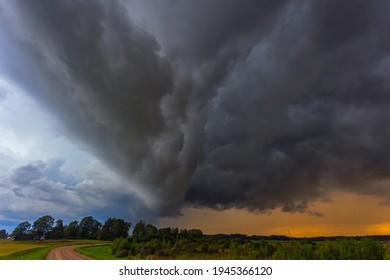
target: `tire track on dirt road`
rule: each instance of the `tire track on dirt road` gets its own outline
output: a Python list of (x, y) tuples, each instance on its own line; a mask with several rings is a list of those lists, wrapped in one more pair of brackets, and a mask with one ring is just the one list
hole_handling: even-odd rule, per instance
[(48, 260), (93, 260), (93, 259), (87, 256), (81, 254), (74, 251), (75, 248), (80, 246), (62, 246), (64, 247), (59, 247), (54, 249), (49, 252), (46, 258)]

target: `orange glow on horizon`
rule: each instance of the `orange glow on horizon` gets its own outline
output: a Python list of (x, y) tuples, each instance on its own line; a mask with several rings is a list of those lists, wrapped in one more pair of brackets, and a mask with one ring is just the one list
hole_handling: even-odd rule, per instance
[(198, 228), (207, 234), (228, 233), (226, 234), (237, 233), (252, 235), (283, 235), (297, 237), (329, 236), (380, 235), (390, 235), (390, 205), (381, 204), (381, 199), (374, 197), (343, 193), (334, 193), (329, 197), (333, 200), (329, 202), (315, 202), (310, 205), (310, 210), (323, 213), (324, 217), (311, 216), (306, 213), (287, 213), (277, 209), (269, 213), (253, 213), (246, 210), (238, 209), (231, 209), (222, 211), (218, 211), (207, 208), (187, 208), (183, 209), (183, 216), (172, 218), (162, 218), (159, 222), (160, 227), (169, 226), (183, 228)]

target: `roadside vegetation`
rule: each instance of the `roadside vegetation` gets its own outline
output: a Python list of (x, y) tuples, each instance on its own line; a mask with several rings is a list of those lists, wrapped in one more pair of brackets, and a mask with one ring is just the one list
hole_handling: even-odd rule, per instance
[(20, 223), (9, 236), (4, 230), (0, 230), (1, 237), (15, 239), (11, 240), (0, 239), (0, 259), (45, 259), (49, 251), (57, 247), (71, 245), (91, 245), (76, 248), (76, 251), (96, 259), (106, 260), (125, 259), (234, 259), (248, 260), (253, 259), (300, 260), (377, 260), (390, 259), (390, 236), (354, 237), (323, 237), (303, 239), (284, 236), (249, 236), (238, 234), (228, 235), (224, 234), (214, 235), (204, 235), (200, 229), (159, 228), (141, 221), (137, 223), (129, 237), (130, 223), (121, 219), (109, 218), (102, 224), (91, 216), (86, 217), (80, 221), (73, 221), (66, 225), (60, 220), (56, 220), (47, 214), (32, 223), (25, 221)]
[(384, 245), (386, 249), (386, 252), (384, 258), (386, 260), (390, 260), (390, 241), (386, 241), (385, 243), (384, 241)]
[(389, 257), (389, 249), (381, 242), (369, 237), (362, 237), (350, 238), (342, 237), (331, 240), (314, 241), (307, 239), (288, 238), (284, 236), (266, 237), (250, 237), (243, 235), (223, 235), (205, 236), (199, 229), (181, 230), (174, 228), (166, 228), (158, 229), (152, 225), (147, 225), (141, 220), (134, 228), (133, 233), (130, 237), (115, 239), (112, 244), (112, 253), (119, 258), (138, 259), (242, 259), (246, 260), (255, 259), (305, 260), (382, 260)]
[(97, 260), (114, 260), (127, 259), (118, 257), (114, 254), (112, 254), (112, 248), (111, 244), (103, 244), (105, 245), (101, 245), (95, 246), (97, 245), (79, 247), (75, 248), (75, 251), (90, 257)]
[(4, 240), (0, 240), (0, 260), (42, 260), (46, 259), (47, 254), (53, 249), (58, 247), (74, 245), (89, 245), (93, 244), (95, 245), (98, 243), (107, 244), (107, 242), (94, 240), (43, 240), (45, 241), (37, 240), (20, 241)]

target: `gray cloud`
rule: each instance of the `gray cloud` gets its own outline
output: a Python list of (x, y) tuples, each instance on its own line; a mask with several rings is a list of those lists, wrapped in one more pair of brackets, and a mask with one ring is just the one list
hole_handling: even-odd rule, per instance
[(66, 181), (69, 175), (63, 170), (64, 160), (60, 159), (35, 161), (9, 170), (3, 170), (2, 182), (0, 184), (0, 190), (2, 201), (0, 208), (1, 213), (8, 213), (8, 218), (34, 218), (39, 215), (50, 213), (62, 218), (80, 218), (86, 215), (92, 215), (103, 220), (110, 216), (119, 216), (134, 220), (144, 217), (153, 218), (152, 214), (141, 201), (137, 194), (129, 188), (128, 182), (110, 171), (103, 165), (98, 162), (94, 162), (87, 166), (82, 167), (83, 179), (72, 184)]
[[(390, 194), (386, 182), (390, 168), (389, 131), (390, 107), (388, 72), (390, 68), (389, 5), (386, 1), (303, 1), (298, 4), (290, 1), (222, 1), (186, 1), (129, 1), (121, 2), (49, 1), (14, 1), (4, 7), (10, 11), (7, 24), (18, 39), (9, 40), (15, 47), (6, 64), (8, 75), (25, 87), (63, 121), (63, 133), (93, 153), (125, 177), (136, 182), (134, 187), (145, 203), (159, 215), (176, 213), (184, 203), (222, 209), (233, 207), (259, 211), (280, 207), (285, 211), (322, 215), (307, 209), (310, 201), (326, 198), (330, 191), (337, 189), (388, 198)], [(26, 184), (36, 177), (23, 176), (23, 169), (16, 179)], [(120, 199), (120, 204), (126, 204), (126, 199)], [(86, 182), (81, 189), (89, 189)]]
[(1, 88), (0, 89), (0, 103), (7, 99), (7, 97), (8, 93)]
[(29, 164), (21, 166), (16, 169), (11, 177), (12, 182), (19, 186), (23, 187), (28, 185), (35, 180), (36, 180), (42, 177), (42, 173), (41, 170), (44, 165), (42, 162), (38, 162), (35, 164)]

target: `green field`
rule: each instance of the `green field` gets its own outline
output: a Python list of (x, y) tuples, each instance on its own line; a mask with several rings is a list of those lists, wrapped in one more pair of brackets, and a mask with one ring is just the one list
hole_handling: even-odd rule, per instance
[[(73, 245), (90, 245), (76, 248), (77, 252), (84, 254), (98, 260), (148, 259), (177, 259), (184, 260), (188, 259), (207, 260), (218, 259), (222, 260), (231, 259), (332, 259), (331, 255), (323, 255), (322, 257), (316, 253), (322, 247), (322, 253), (327, 253), (332, 252), (329, 248), (342, 245), (344, 243), (347, 247), (353, 244), (360, 244), (360, 242), (349, 243), (344, 241), (323, 241), (312, 243), (293, 241), (256, 241), (233, 243), (232, 247), (220, 244), (214, 241), (208, 244), (206, 252), (204, 245), (198, 242), (193, 243), (194, 247), (190, 250), (183, 248), (179, 251), (168, 251), (163, 255), (156, 253), (145, 255), (136, 254), (123, 257), (117, 257), (112, 252), (112, 244), (107, 244), (107, 242), (92, 240), (58, 240), (36, 241), (20, 241), (0, 240), (0, 260), (41, 260), (45, 259), (49, 251), (57, 247)], [(386, 251), (384, 255), (384, 259), (390, 260), (390, 242), (382, 242)]]
[(384, 258), (386, 260), (390, 260), (390, 241), (385, 241), (387, 242), (383, 242), (386, 249), (386, 252)]
[(43, 247), (43, 245), (36, 242), (30, 242), (28, 243), (19, 241), (1, 240), (0, 238), (0, 258), (4, 256), (17, 253), (23, 251), (34, 249), (38, 249)]
[(58, 240), (36, 241), (22, 241), (0, 240), (0, 260), (44, 260), (49, 252), (53, 249), (57, 247), (73, 245), (86, 245), (90, 244), (103, 243), (102, 241), (90, 240)]
[(112, 255), (112, 250), (111, 245), (99, 245), (97, 246), (85, 246), (76, 248), (75, 251), (93, 258), (99, 260), (120, 260), (125, 258), (121, 258), (117, 257), (113, 254)]
[[(390, 242), (356, 241), (347, 240), (331, 241), (306, 242), (294, 241), (278, 241), (258, 241), (244, 242), (237, 246), (235, 245), (229, 248), (225, 248), (219, 247), (218, 251), (201, 252), (200, 250), (191, 252), (183, 250), (175, 253), (160, 255), (155, 253), (143, 256), (138, 254), (134, 255), (128, 255), (122, 258), (116, 257), (112, 252), (112, 245), (88, 246), (77, 248), (76, 251), (89, 256), (95, 259), (104, 260), (135, 259), (164, 260), (168, 259), (191, 260), (209, 260), (256, 259), (294, 259), (298, 260), (313, 259), (379, 259), (374, 256), (369, 256), (374, 252), (368, 252), (364, 242), (368, 243), (374, 246), (374, 250), (380, 248), (382, 243), (386, 251), (384, 255), (384, 259), (390, 259)], [(366, 250), (366, 255), (356, 255), (353, 251), (353, 245), (357, 251)], [(331, 255), (338, 252), (342, 254), (337, 256)], [(380, 246), (375, 249), (376, 244)], [(340, 250), (335, 250), (339, 247)]]

